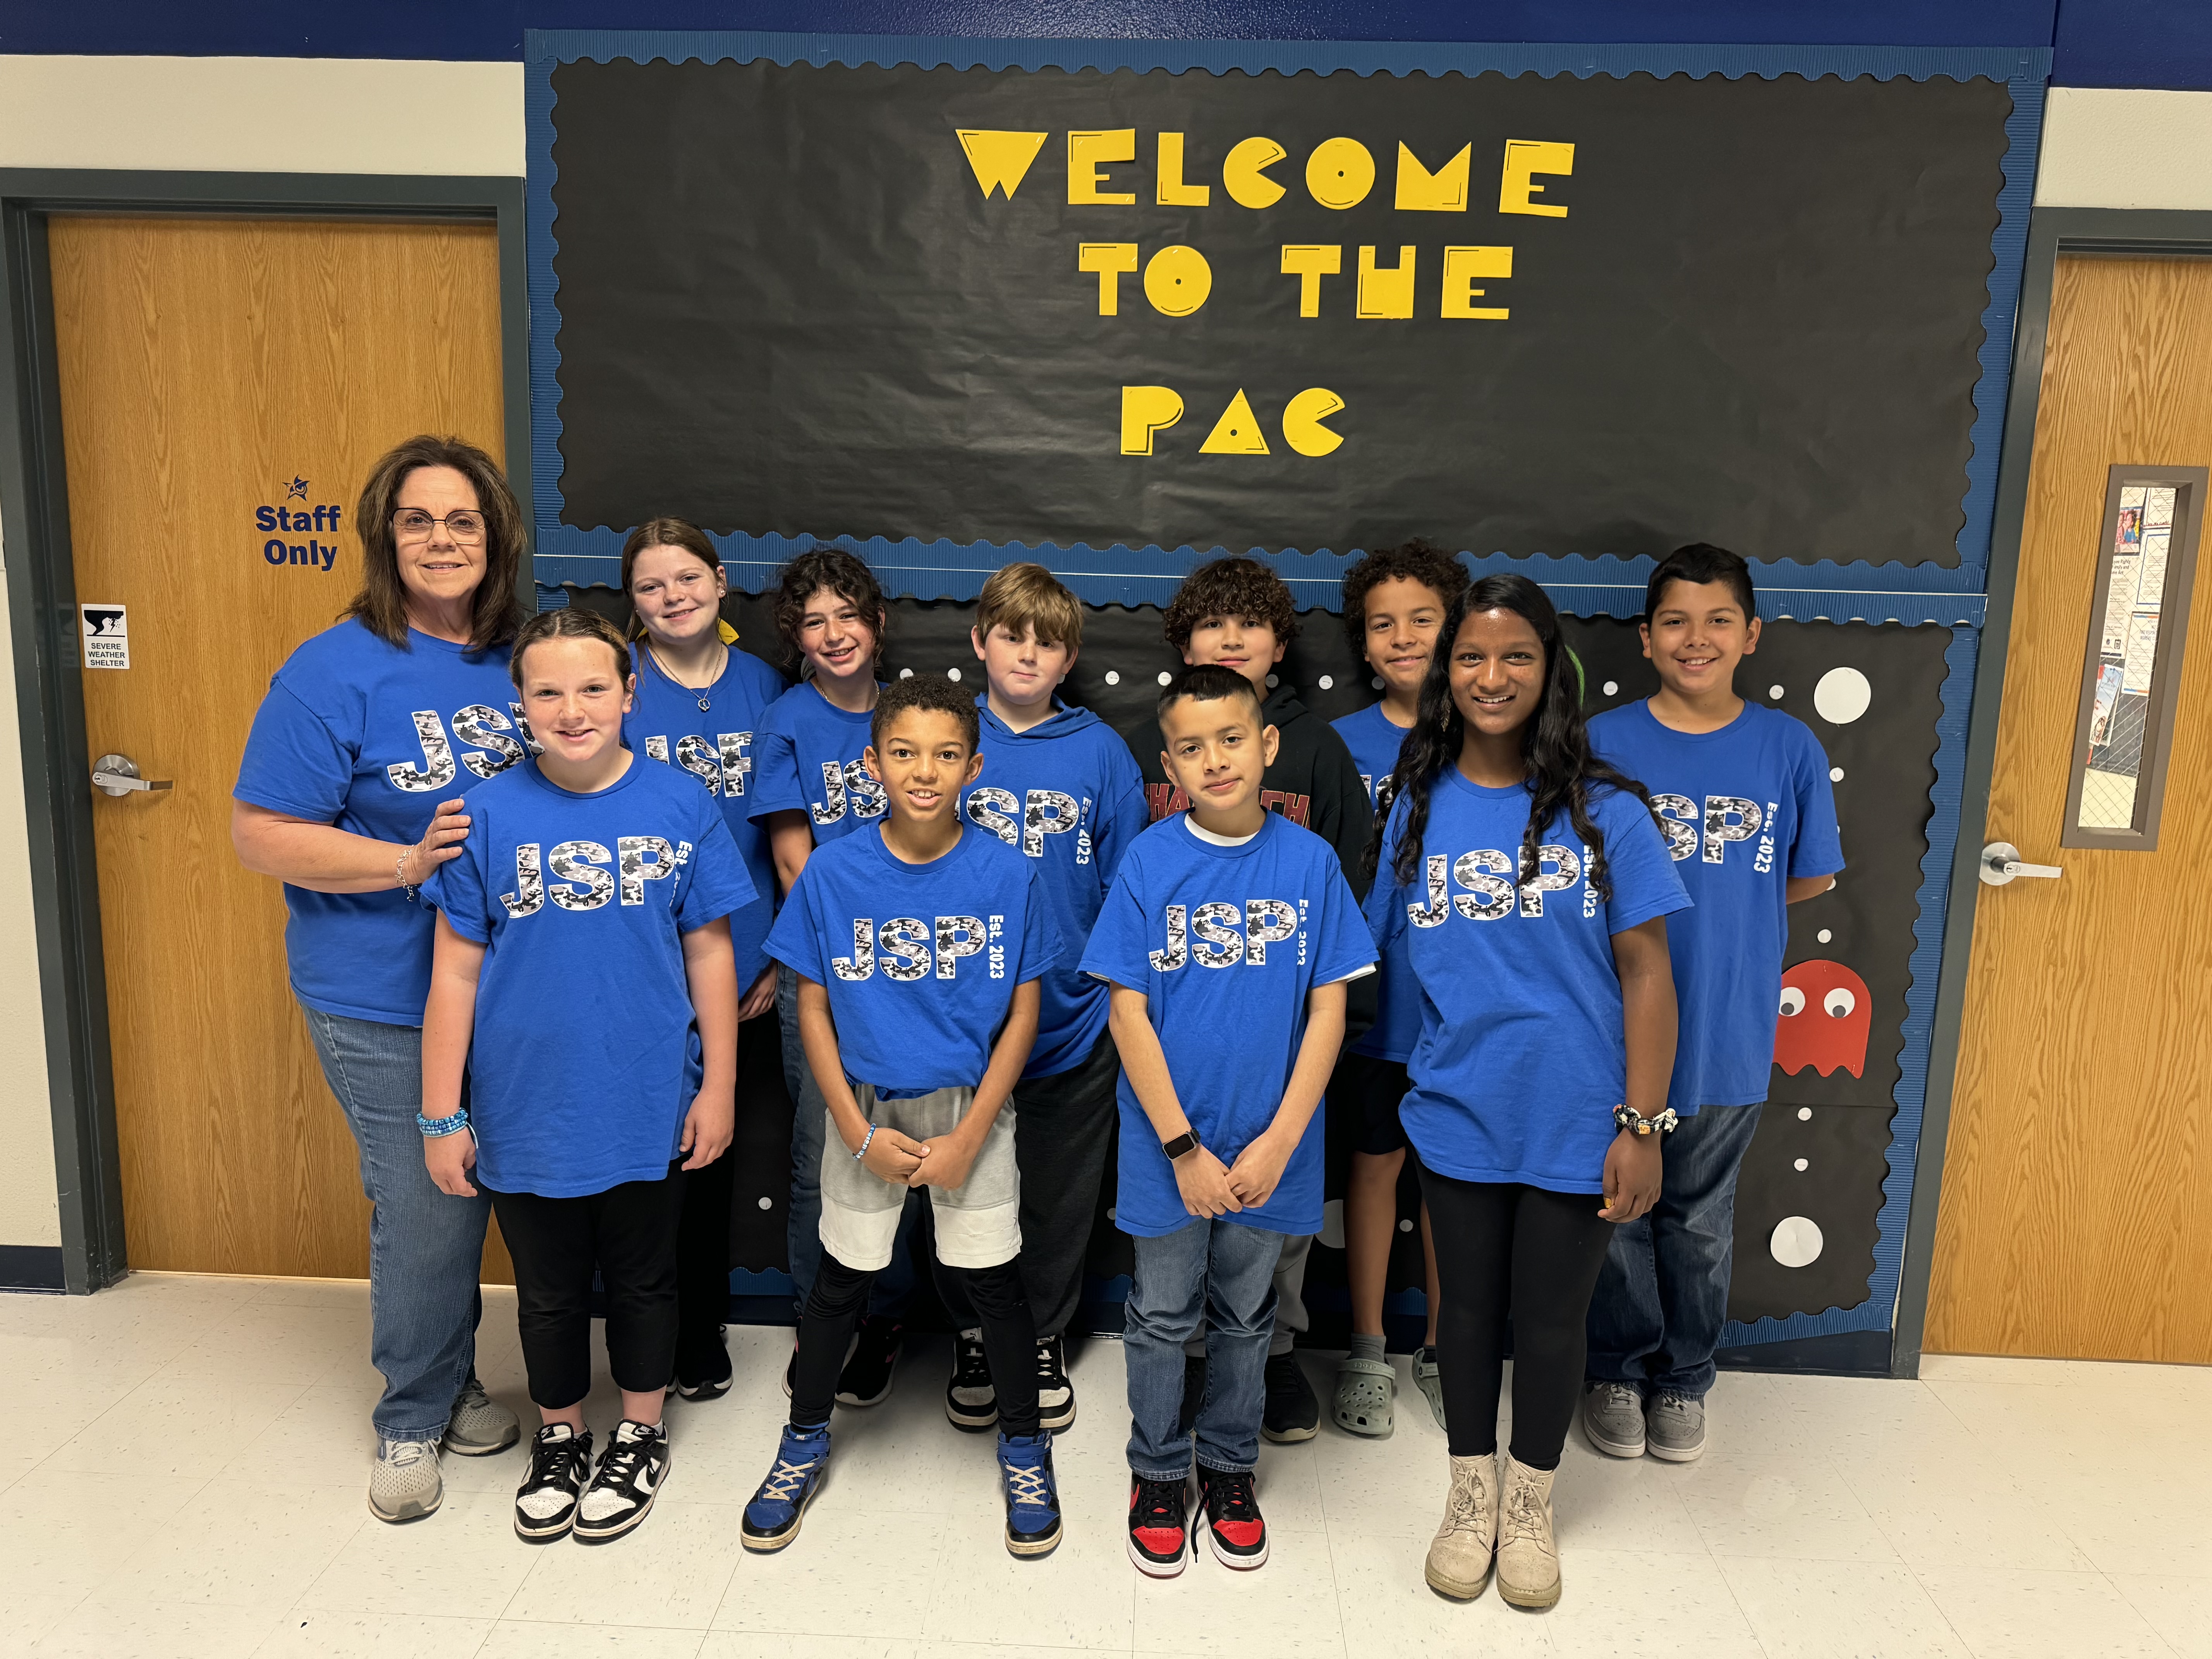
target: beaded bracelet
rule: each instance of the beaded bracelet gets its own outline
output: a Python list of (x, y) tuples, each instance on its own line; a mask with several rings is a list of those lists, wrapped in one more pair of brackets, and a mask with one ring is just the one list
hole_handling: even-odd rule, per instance
[(862, 1159), (878, 1127), (871, 1123), (861, 1145), (852, 1155), (856, 1161)]
[(428, 1138), (441, 1138), (471, 1127), (466, 1109), (460, 1109), (447, 1117), (431, 1118), (418, 1113), (417, 1122), (420, 1133)]
[(404, 866), (414, 848), (410, 847), (401, 853), (396, 863), (395, 879), (410, 903), (416, 902), (418, 888), (404, 882)]

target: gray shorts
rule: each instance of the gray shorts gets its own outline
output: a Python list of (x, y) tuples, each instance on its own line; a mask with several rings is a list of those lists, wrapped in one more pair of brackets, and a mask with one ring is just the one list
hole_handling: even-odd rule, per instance
[[(1015, 1153), (1014, 1108), (1010, 1100), (999, 1112), (965, 1182), (958, 1188), (925, 1188), (932, 1204), (938, 1259), (949, 1266), (967, 1268), (994, 1267), (1020, 1255), (1019, 1178)], [(831, 1123), (826, 1126), (821, 1173), (821, 1242), (830, 1255), (849, 1267), (878, 1272), (889, 1266), (908, 1188), (882, 1181), (854, 1158)], [(925, 1142), (956, 1129), (973, 1102), (973, 1088), (945, 1088), (914, 1099), (879, 1100), (872, 1085), (853, 1085), (860, 1109), (870, 1122)]]

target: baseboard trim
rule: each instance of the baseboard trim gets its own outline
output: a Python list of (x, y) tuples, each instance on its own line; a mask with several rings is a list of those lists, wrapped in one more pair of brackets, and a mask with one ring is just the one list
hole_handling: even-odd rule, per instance
[(63, 1292), (66, 1287), (64, 1252), (60, 1246), (0, 1245), (0, 1291)]

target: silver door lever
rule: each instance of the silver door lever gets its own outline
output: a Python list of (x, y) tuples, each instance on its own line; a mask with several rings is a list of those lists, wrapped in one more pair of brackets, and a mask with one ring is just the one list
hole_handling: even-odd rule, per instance
[(2061, 866), (2022, 862), (2017, 848), (2008, 842), (1992, 842), (1983, 849), (1979, 877), (1984, 884), (1999, 887), (2021, 877), (2057, 879), (2065, 873)]
[(111, 753), (101, 756), (94, 763), (90, 780), (94, 787), (111, 797), (119, 798), (135, 792), (167, 791), (174, 787), (172, 780), (146, 780), (140, 776), (137, 765), (126, 756)]

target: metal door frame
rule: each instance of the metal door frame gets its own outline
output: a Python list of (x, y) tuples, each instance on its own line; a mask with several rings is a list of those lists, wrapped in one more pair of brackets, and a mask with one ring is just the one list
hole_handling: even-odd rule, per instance
[(2031, 221), (2015, 331), (2014, 362), (1996, 496), (1988, 570), (1986, 619), (1977, 666), (1929, 1057), (1927, 1090), (1906, 1231), (1892, 1349), (1892, 1375), (1917, 1377), (1923, 1352), (1932, 1261), (1977, 909), (1983, 890), (1978, 866), (1984, 839), (2057, 260), (2063, 254), (2212, 257), (2212, 211), (2053, 207), (2034, 209)]
[[(128, 1271), (87, 751), (46, 226), (54, 215), (477, 222), (496, 225), (499, 250), (506, 454), (526, 525), (532, 524), (524, 184), (522, 178), (0, 168), (0, 549), (3, 547), (27, 811), (28, 852), (62, 1240), (59, 1282), (42, 1286), (86, 1294), (115, 1282)], [(518, 586), (535, 609), (530, 564), (525, 559)]]

